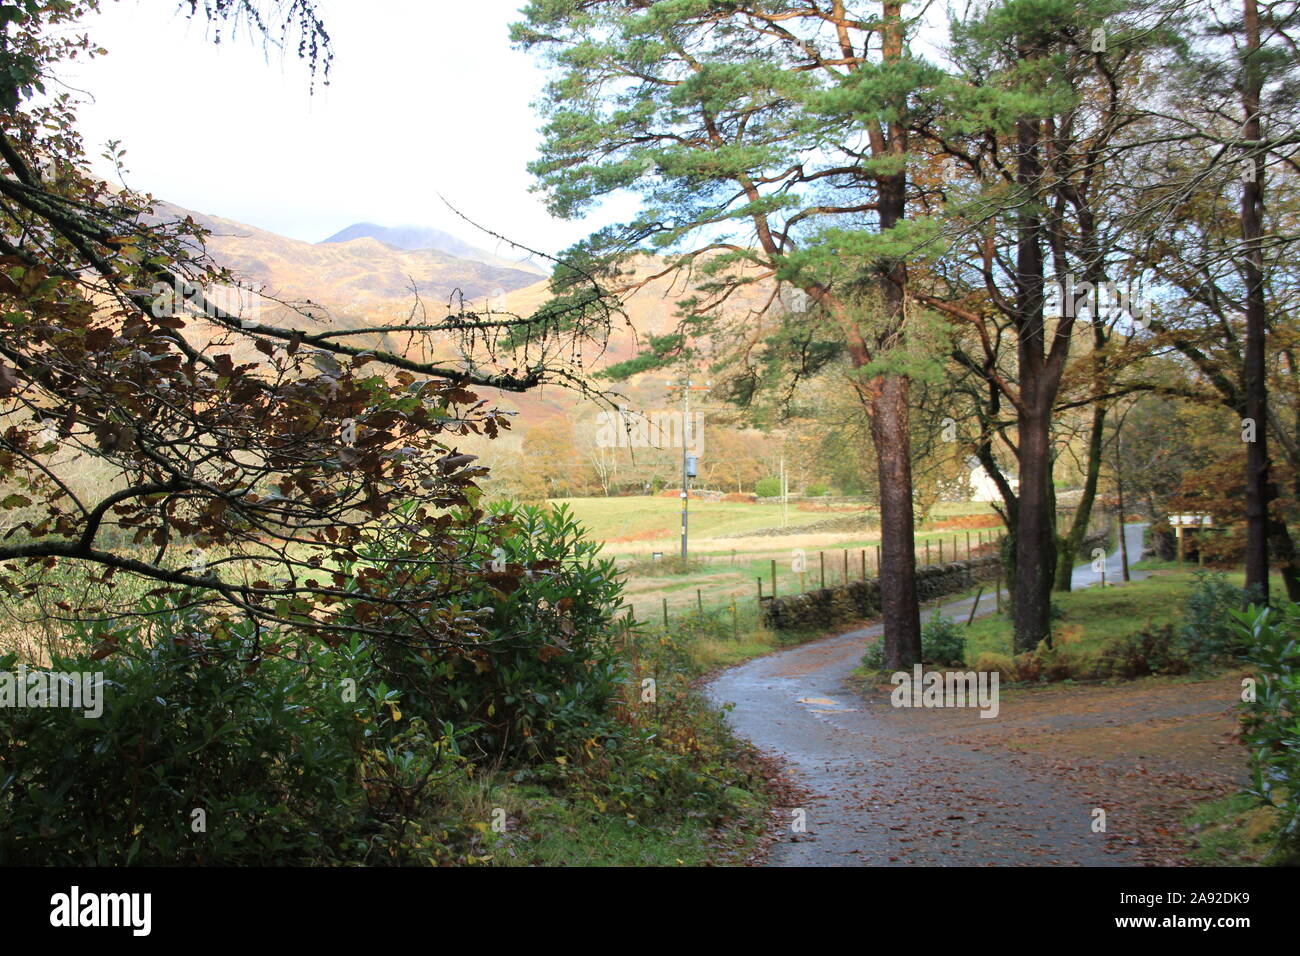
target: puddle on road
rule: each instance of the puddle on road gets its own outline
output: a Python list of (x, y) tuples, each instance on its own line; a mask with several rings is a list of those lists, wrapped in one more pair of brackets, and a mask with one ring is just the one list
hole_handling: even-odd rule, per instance
[(858, 708), (842, 706), (838, 701), (827, 698), (813, 698), (799, 698), (798, 702), (804, 704), (814, 704), (822, 706), (809, 708), (809, 712), (815, 714), (832, 714), (856, 712)]

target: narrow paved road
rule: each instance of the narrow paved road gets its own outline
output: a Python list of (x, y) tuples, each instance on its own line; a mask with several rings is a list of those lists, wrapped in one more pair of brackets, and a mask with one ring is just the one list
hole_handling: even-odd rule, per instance
[[(847, 684), (850, 673), (858, 665), (869, 639), (882, 634), (877, 625), (771, 654), (723, 672), (706, 689), (714, 704), (735, 703), (728, 719), (736, 731), (763, 751), (784, 757), (794, 781), (811, 794), (807, 807), (789, 808), (769, 858), (770, 865), (993, 865), (1042, 864), (1122, 865), (1135, 863), (1127, 848), (1104, 833), (1092, 832), (1093, 804), (1052, 775), (1036, 772), (987, 749), (928, 731), (936, 710), (893, 709), (886, 701), (866, 702)], [(1141, 557), (1143, 524), (1129, 524), (1125, 530), (1131, 561)], [(1073, 588), (1097, 584), (1101, 576), (1087, 563), (1074, 569)], [(968, 616), (973, 599), (966, 598), (941, 607), (944, 616)], [(1106, 561), (1106, 582), (1121, 581), (1119, 550)], [(983, 722), (974, 710), (957, 714), (947, 709), (942, 716)], [(993, 598), (985, 594), (978, 617), (993, 610)], [(793, 830), (801, 811), (806, 830)]]

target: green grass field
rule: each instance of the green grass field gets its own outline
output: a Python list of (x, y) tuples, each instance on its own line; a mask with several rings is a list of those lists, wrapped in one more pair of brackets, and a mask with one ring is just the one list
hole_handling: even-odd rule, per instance
[[(605, 542), (604, 553), (628, 572), (625, 600), (640, 620), (662, 621), (665, 604), (670, 618), (693, 610), (722, 611), (734, 600), (738, 605), (757, 604), (758, 578), (762, 578), (764, 595), (771, 595), (775, 568), (777, 594), (797, 593), (821, 586), (823, 575), (827, 586), (843, 583), (846, 571), (850, 580), (862, 578), (864, 557), (867, 576), (875, 576), (879, 535), (871, 528), (834, 532), (817, 531), (769, 536), (746, 534), (783, 526), (783, 507), (778, 503), (751, 504), (690, 500), (688, 515), (690, 568), (670, 567), (680, 552), (680, 499), (659, 497), (561, 499), (552, 502), (568, 506), (588, 530), (589, 538)], [(932, 529), (932, 524), (954, 518), (992, 515), (991, 506), (981, 503), (941, 503), (916, 536), (919, 561), (934, 563), (966, 555), (967, 531)], [(796, 528), (865, 510), (846, 506), (833, 511), (800, 511), (792, 504), (784, 513), (788, 527)], [(971, 548), (990, 543), (997, 528), (971, 529)], [(654, 551), (667, 559), (662, 570), (650, 563)], [(718, 537), (729, 534), (747, 535), (736, 538)], [(795, 569), (800, 558), (805, 571)]]
[[(654, 541), (680, 541), (680, 498), (638, 497), (552, 499), (552, 504), (566, 504), (588, 529), (592, 538), (611, 542)], [(788, 525), (797, 527), (864, 510), (839, 505), (835, 510), (800, 510), (793, 501), (786, 509), (779, 503), (739, 503), (706, 501), (690, 499), (688, 513), (688, 525), (691, 537), (704, 541), (725, 534), (740, 534)], [(959, 502), (937, 504), (931, 517), (938, 519), (994, 513), (988, 504)]]

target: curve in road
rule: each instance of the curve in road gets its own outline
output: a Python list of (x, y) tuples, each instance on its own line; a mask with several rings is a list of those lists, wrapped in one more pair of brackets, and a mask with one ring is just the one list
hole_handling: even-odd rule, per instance
[[(770, 865), (1007, 865), (1057, 863), (1121, 865), (1134, 863), (1124, 846), (1093, 830), (1093, 806), (1055, 777), (1036, 773), (981, 748), (927, 732), (924, 717), (936, 712), (892, 708), (886, 703), (866, 701), (848, 684), (869, 640), (882, 634), (877, 625), (770, 654), (727, 670), (705, 688), (713, 704), (735, 703), (727, 718), (737, 733), (763, 751), (783, 757), (794, 781), (811, 795), (805, 807), (789, 808), (769, 857)], [(1088, 563), (1073, 570), (1075, 590), (1099, 583), (1102, 574)], [(1129, 554), (1135, 559), (1142, 554), (1144, 523), (1125, 526)], [(970, 613), (972, 598), (944, 604), (942, 614), (963, 619)], [(1106, 582), (1121, 581), (1119, 549), (1106, 560)], [(986, 594), (978, 616), (992, 611), (994, 602)]]

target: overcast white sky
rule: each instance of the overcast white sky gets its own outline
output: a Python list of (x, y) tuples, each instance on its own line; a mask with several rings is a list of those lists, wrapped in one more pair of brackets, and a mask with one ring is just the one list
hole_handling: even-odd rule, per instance
[(78, 113), (88, 156), (98, 157), (108, 139), (119, 139), (127, 151), (128, 185), (183, 206), (314, 243), (357, 221), (443, 228), (479, 245), (509, 256), (511, 252), (449, 212), (439, 193), (477, 223), (551, 254), (606, 224), (631, 218), (638, 202), (633, 195), (618, 196), (581, 223), (555, 220), (546, 213), (524, 166), (536, 155), (541, 121), (532, 109), (545, 78), (534, 57), (511, 48), (507, 30), (523, 0), (317, 0), (336, 52), (329, 85), (311, 88), (309, 68), (295, 57), (243, 36), (214, 45), (202, 15), (192, 21), (177, 12), (179, 0), (102, 0), (103, 10), (83, 26), (109, 55), (64, 67), (62, 79), (86, 99)]
[(94, 96), (79, 109), (88, 154), (97, 157), (107, 139), (120, 139), (127, 152), (130, 185), (181, 205), (314, 243), (356, 221), (441, 227), (489, 249), (493, 241), (453, 216), (438, 197), (439, 192), (469, 216), (500, 233), (554, 253), (620, 211), (629, 214), (634, 198), (610, 207), (610, 216), (577, 224), (552, 219), (544, 210), (524, 166), (535, 155), (540, 121), (531, 108), (544, 80), (532, 57), (509, 46), (508, 28), (523, 0), (321, 0), (320, 6), (336, 52), (330, 83), (311, 94), (308, 68), (294, 57), (249, 41), (211, 43), (205, 22), (174, 14), (177, 0), (105, 0), (103, 12), (85, 24), (109, 55), (64, 71), (65, 82)]

